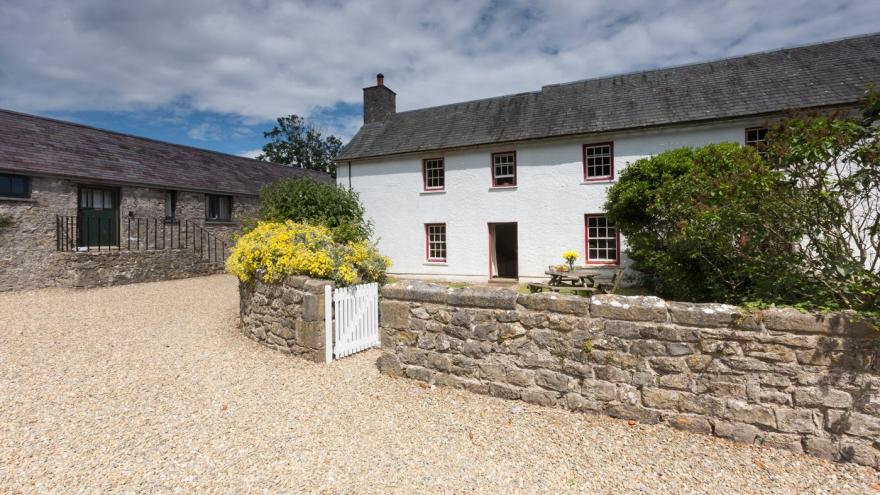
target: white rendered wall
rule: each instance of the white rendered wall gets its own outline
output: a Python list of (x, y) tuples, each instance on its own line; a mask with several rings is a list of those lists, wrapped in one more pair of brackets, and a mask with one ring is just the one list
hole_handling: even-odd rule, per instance
[[(744, 143), (744, 128), (761, 122), (740, 123), (550, 141), (540, 141), (433, 153), (351, 163), (351, 178), (347, 162), (338, 165), (338, 184), (351, 186), (359, 193), (367, 214), (374, 222), (380, 250), (393, 260), (392, 274), (448, 279), (487, 280), (489, 273), (489, 223), (514, 222), (518, 223), (519, 278), (543, 278), (548, 265), (562, 263), (561, 253), (569, 248), (580, 252), (579, 264), (585, 261), (584, 214), (602, 213), (609, 183), (583, 183), (582, 145), (591, 143), (614, 141), (614, 179), (630, 162), (668, 149), (722, 142)], [(513, 189), (491, 189), (490, 153), (516, 150), (517, 154), (517, 187)], [(425, 261), (425, 223), (447, 223), (447, 262), (442, 264)], [(423, 193), (422, 176), (422, 158), (445, 157), (445, 193)], [(621, 262), (624, 267), (629, 263), (622, 253)]]

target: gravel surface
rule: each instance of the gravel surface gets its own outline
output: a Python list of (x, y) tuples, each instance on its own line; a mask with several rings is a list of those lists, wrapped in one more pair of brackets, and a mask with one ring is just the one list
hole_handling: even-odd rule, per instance
[(0, 493), (115, 492), (482, 493), (877, 493), (878, 474), (869, 468), (831, 463), (790, 453), (756, 448), (670, 429), (531, 406), (379, 375), (374, 366), (377, 350), (325, 365), (312, 364), (267, 349), (243, 337), (236, 328), (238, 299), (234, 278), (221, 276), (84, 291), (54, 290), (0, 294)]

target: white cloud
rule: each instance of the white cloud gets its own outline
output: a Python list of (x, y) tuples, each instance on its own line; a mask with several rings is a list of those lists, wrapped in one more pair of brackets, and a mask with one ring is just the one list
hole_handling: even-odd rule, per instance
[(134, 2), (95, 0), (60, 2), (48, 0), (5, 0), (0, 18), (0, 106), (26, 111), (83, 110), (144, 110), (186, 99), (194, 110), (227, 113), (258, 121), (292, 113), (308, 115), (314, 110), (341, 102), (359, 104), (362, 86), (373, 84), (373, 74), (384, 71), (387, 84), (397, 92), (399, 110), (537, 89), (543, 85), (641, 68), (682, 63), (868, 32), (880, 27), (880, 3), (841, 0), (639, 1), (552, 0), (538, 4), (524, 0), (504, 2), (477, 0), (391, 2), (386, 0), (318, 2), (205, 0)]
[(215, 141), (221, 139), (222, 135), (222, 131), (218, 125), (211, 123), (202, 123), (188, 130), (187, 134), (191, 139), (206, 141)]
[(249, 158), (257, 158), (261, 153), (262, 155), (262, 149), (253, 149), (251, 150), (246, 150), (236, 154), (239, 156)]

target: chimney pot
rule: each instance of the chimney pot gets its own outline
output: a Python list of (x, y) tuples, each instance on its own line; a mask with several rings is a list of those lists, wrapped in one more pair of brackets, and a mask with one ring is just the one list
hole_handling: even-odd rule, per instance
[(384, 76), (382, 73), (378, 73), (376, 77), (377, 81), (377, 86), (383, 86), (384, 84)]

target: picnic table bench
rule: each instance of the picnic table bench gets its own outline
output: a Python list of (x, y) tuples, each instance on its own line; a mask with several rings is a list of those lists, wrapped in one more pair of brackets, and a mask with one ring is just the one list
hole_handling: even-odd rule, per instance
[(596, 281), (600, 274), (594, 271), (583, 269), (576, 269), (572, 271), (564, 271), (558, 270), (551, 266), (545, 273), (550, 276), (550, 280), (546, 283), (528, 283), (529, 292), (535, 293), (545, 291), (561, 292), (564, 289), (576, 294), (609, 293), (613, 293), (618, 289), (622, 275), (622, 270), (616, 269), (609, 283)]

